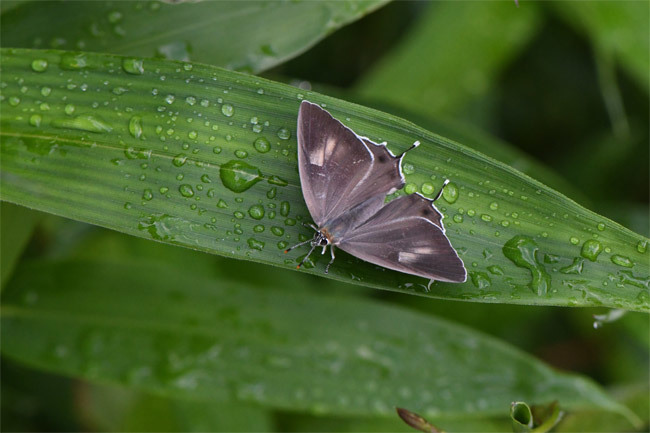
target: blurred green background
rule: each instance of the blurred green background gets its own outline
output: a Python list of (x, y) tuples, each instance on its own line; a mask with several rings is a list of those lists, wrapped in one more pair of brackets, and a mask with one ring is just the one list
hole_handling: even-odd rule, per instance
[[(411, 120), (421, 126), (468, 145), (474, 137), (488, 135), (511, 145), (543, 164), (577, 192), (575, 201), (647, 237), (650, 233), (648, 205), (649, 187), (649, 11), (647, 2), (523, 2), (518, 7), (508, 2), (392, 2), (333, 32), (301, 54), (292, 55), (259, 75), (380, 109)], [(589, 376), (618, 401), (627, 404), (642, 419), (637, 431), (648, 431), (649, 316), (634, 312), (594, 330), (594, 314), (604, 314), (605, 310), (517, 306), (441, 301), (377, 291), (245, 262), (235, 261), (138, 239), (100, 228), (2, 203), (2, 283), (8, 291), (33, 263), (56, 263), (79, 259), (96, 259), (110, 267), (112, 263), (155, 262), (173, 270), (233, 280), (258, 290), (291, 284), (291, 291), (328, 293), (345, 298), (374, 300), (448, 320), (487, 333), (526, 352), (554, 368)], [(177, 398), (167, 393), (149, 394), (132, 385), (119, 387), (73, 375), (58, 376), (2, 356), (2, 430), (15, 431), (409, 431), (396, 417), (357, 417), (342, 413), (320, 413), (316, 410), (277, 408), (248, 402)], [(616, 431), (636, 429), (618, 415), (590, 411), (569, 413), (557, 428), (562, 431)], [(448, 431), (500, 430), (507, 425), (508, 406), (501, 417), (476, 415), (439, 422)], [(25, 3), (5, 2), (1, 24), (20, 20)], [(301, 372), (307, 388), (311, 372)], [(233, 67), (257, 72), (256, 67)], [(257, 26), (264, 27), (263, 16)]]

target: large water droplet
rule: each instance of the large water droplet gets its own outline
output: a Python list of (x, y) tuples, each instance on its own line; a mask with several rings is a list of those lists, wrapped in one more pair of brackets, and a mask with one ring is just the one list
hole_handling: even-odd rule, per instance
[(281, 203), (280, 210), (280, 214), (285, 217), (286, 217), (289, 215), (290, 207), (290, 203), (286, 201), (284, 201)]
[(615, 264), (621, 266), (631, 268), (633, 267), (633, 263), (628, 257), (620, 255), (612, 255), (611, 257), (611, 261)]
[(505, 243), (502, 250), (504, 255), (517, 266), (528, 269), (531, 273), (532, 278), (531, 283), (531, 288), (540, 296), (545, 295), (550, 285), (550, 277), (542, 264), (538, 262), (537, 255), (539, 248), (537, 243), (531, 238), (521, 235), (517, 235)]
[(637, 250), (638, 252), (643, 254), (644, 253), (647, 251), (647, 241), (643, 240), (639, 240), (637, 244)]
[(177, 167), (181, 167), (182, 166), (186, 163), (187, 159), (187, 155), (183, 154), (177, 154), (172, 160), (172, 164)]
[(221, 108), (221, 111), (224, 116), (228, 117), (232, 117), (234, 114), (234, 107), (230, 104), (223, 104)]
[(254, 205), (249, 208), (248, 212), (251, 217), (252, 218), (256, 220), (261, 220), (264, 216), (265, 213), (264, 208), (262, 205), (256, 204), (258, 205)]
[(257, 240), (253, 238), (249, 238), (247, 241), (249, 248), (258, 250), (260, 251), (264, 249), (265, 243), (261, 241)]
[(243, 161), (232, 160), (223, 164), (220, 168), (220, 177), (224, 186), (234, 192), (239, 193), (246, 191), (263, 178), (258, 168)]
[(582, 247), (581, 252), (582, 257), (586, 258), (594, 263), (596, 261), (598, 256), (603, 250), (602, 244), (598, 241), (593, 239), (585, 241)]
[(270, 143), (267, 139), (263, 137), (258, 137), (254, 142), (254, 147), (258, 152), (263, 153), (267, 153), (270, 149)]
[(183, 184), (179, 186), (179, 190), (180, 194), (184, 197), (189, 197), (187, 198), (194, 196), (194, 191), (191, 185), (187, 184)]
[(136, 75), (140, 75), (144, 73), (143, 59), (131, 58), (124, 58), (122, 62), (122, 67), (125, 72)]
[(96, 116), (88, 115), (81, 115), (70, 119), (56, 119), (52, 121), (52, 125), (59, 128), (67, 128), (99, 133), (108, 132), (112, 131), (113, 128), (105, 121)]
[(33, 71), (38, 72), (43, 72), (47, 70), (48, 64), (47, 60), (43, 59), (37, 59), (32, 62), (31, 66)]
[(142, 135), (143, 130), (142, 125), (142, 118), (139, 116), (132, 116), (129, 122), (129, 124), (128, 128), (131, 135), (135, 138), (140, 138)]
[(575, 257), (571, 265), (569, 265), (560, 269), (560, 273), (561, 272), (565, 274), (581, 274), (583, 269), (584, 261), (584, 259), (577, 257)]
[(88, 67), (88, 60), (85, 54), (64, 54), (61, 58), (60, 65), (61, 69), (68, 70), (75, 70), (82, 69)]
[(480, 289), (487, 288), (491, 286), (491, 280), (486, 272), (481, 272), (471, 271), (470, 274), (471, 280), (474, 286)]
[(452, 204), (457, 201), (459, 194), (458, 187), (452, 182), (451, 182), (445, 186), (443, 190), (442, 196), (444, 200), (451, 204)]

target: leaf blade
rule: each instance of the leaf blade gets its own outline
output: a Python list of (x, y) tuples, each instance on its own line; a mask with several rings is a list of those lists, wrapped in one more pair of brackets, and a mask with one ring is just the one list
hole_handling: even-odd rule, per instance
[[(146, 59), (143, 73), (134, 75), (123, 69), (135, 60), (116, 56), (49, 51), (2, 50), (4, 79), (12, 84), (3, 88), (2, 115), (2, 199), (30, 207), (160, 241), (227, 256), (292, 268), (296, 260), (280, 252), (310, 233), (296, 222), (310, 220), (300, 191), (295, 154), (295, 127), (297, 108), (305, 94), (289, 86), (212, 67)], [(323, 105), (352, 129), (379, 142), (386, 140), (396, 153), (417, 139), (424, 144), (405, 157), (406, 191), (434, 195), (445, 177), (453, 180), (438, 206), (443, 211), (449, 238), (470, 271), (470, 281), (461, 285), (430, 284), (420, 278), (381, 269), (341, 254), (328, 277), (378, 288), (452, 299), (546, 305), (601, 305), (649, 312), (647, 239), (583, 208), (567, 198), (507, 166), (396, 117), (313, 93), (308, 98)], [(51, 63), (50, 73), (30, 70), (38, 59)], [(270, 151), (259, 151), (255, 143), (263, 138)], [(45, 87), (55, 96), (48, 100), (42, 94)], [(318, 268), (325, 267), (324, 258), (315, 257)], [(69, 68), (82, 60), (85, 66), (78, 70)], [(132, 127), (142, 122), (142, 130)]]

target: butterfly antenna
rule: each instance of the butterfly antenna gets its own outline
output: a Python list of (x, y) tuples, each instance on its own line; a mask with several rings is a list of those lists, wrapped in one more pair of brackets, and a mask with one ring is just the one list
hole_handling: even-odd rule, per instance
[(442, 196), (445, 186), (450, 183), (450, 180), (446, 178), (440, 190), (436, 196), (433, 200), (434, 202), (436, 201)]
[(302, 242), (298, 244), (292, 246), (284, 251), (285, 254), (296, 248), (306, 244), (312, 241), (312, 239), (309, 239), (309, 240)]
[(296, 269), (299, 269), (308, 259), (311, 254), (318, 245), (312, 245), (312, 246), (308, 253), (305, 257), (296, 267)]
[(406, 153), (419, 146), (420, 144), (420, 142), (419, 141), (415, 141), (410, 148), (406, 150), (399, 155), (399, 158), (402, 158)]

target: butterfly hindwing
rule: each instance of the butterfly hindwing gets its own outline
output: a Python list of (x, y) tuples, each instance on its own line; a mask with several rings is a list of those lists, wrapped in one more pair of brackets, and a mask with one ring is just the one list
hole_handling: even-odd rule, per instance
[[(391, 269), (441, 281), (462, 282), (466, 280), (466, 271), (462, 262), (452, 247), (443, 230), (440, 215), (427, 199), (417, 195), (398, 197), (386, 205), (362, 225), (348, 232), (344, 238), (340, 239), (337, 246), (349, 253), (363, 260)], [(432, 210), (432, 214), (422, 215), (425, 205)]]

